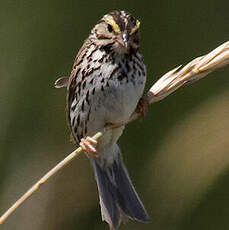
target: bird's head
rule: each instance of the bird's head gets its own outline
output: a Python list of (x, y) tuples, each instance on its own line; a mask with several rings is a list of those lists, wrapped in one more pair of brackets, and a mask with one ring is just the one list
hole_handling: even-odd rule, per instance
[(118, 54), (126, 54), (133, 50), (137, 50), (139, 46), (139, 32), (140, 22), (137, 20), (130, 14), (124, 11), (113, 11), (104, 16), (96, 25), (93, 29), (91, 34), (91, 38), (101, 47), (107, 47), (111, 50)]

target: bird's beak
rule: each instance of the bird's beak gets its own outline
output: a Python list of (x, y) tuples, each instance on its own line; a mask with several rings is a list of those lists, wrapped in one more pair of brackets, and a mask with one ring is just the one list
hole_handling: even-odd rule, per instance
[(126, 48), (128, 48), (129, 42), (129, 33), (128, 35), (127, 31), (124, 31), (122, 34), (122, 38), (123, 46)]

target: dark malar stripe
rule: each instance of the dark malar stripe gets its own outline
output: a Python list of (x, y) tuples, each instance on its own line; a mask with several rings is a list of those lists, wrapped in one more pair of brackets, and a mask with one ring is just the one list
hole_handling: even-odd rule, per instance
[[(111, 56), (112, 52), (112, 47), (115, 42), (111, 42), (113, 43), (110, 43), (106, 45), (101, 47), (101, 49), (102, 49), (105, 50), (106, 54), (110, 54)], [(103, 52), (102, 50), (100, 51)]]

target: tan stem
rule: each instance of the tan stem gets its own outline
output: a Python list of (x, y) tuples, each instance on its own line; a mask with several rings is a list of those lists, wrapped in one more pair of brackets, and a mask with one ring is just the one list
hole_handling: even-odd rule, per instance
[[(67, 157), (60, 162), (46, 174), (37, 182), (21, 197), (1, 216), (0, 220), (0, 224), (2, 224), (18, 207), (27, 199), (36, 191), (38, 190), (40, 186), (46, 182), (47, 180), (53, 176), (60, 170), (65, 166), (70, 163), (73, 159), (79, 155), (82, 150), (82, 148), (80, 147), (78, 148), (67, 156)], [(97, 133), (93, 136), (93, 139), (98, 140), (104, 133), (107, 129), (107, 128), (102, 131)]]

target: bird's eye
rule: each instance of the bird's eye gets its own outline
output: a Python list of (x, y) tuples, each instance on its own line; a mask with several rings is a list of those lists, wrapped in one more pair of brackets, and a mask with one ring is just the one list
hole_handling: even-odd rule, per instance
[(109, 24), (107, 26), (108, 31), (111, 32), (113, 31), (113, 27)]

